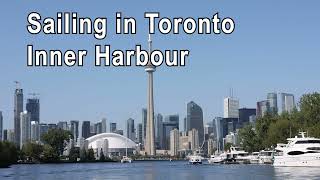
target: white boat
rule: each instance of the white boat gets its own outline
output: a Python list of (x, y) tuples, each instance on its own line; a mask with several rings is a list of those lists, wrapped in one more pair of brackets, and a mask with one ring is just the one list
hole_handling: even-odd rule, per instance
[(320, 166), (320, 139), (311, 137), (305, 137), (305, 132), (301, 132), (298, 134), (300, 135), (293, 138), (289, 138), (287, 139), (288, 143), (286, 145), (282, 144), (278, 144), (276, 148), (275, 147), (276, 152), (273, 163), (274, 166)]
[(132, 159), (126, 156), (123, 156), (122, 160), (121, 158), (121, 163), (132, 163)]
[(126, 155), (122, 157), (121, 162), (122, 163), (132, 163), (132, 159), (129, 157), (128, 157), (127, 153), (128, 155), (127, 148), (127, 140), (126, 143)]
[(263, 150), (259, 152), (259, 164), (272, 164), (273, 156), (274, 153), (276, 153), (272, 150)]
[(230, 153), (231, 159), (238, 163), (250, 163), (250, 158), (249, 153), (244, 151), (244, 150), (239, 147), (235, 147), (231, 146), (230, 149)]
[(199, 155), (190, 155), (189, 158), (189, 164), (202, 164), (202, 160), (203, 158)]
[(208, 158), (208, 163), (212, 164), (217, 163), (222, 163), (226, 161), (228, 156), (226, 152), (223, 153), (219, 155), (211, 155), (209, 159)]
[(254, 152), (250, 155), (249, 155), (248, 159), (249, 158), (250, 165), (251, 164), (258, 164), (259, 162), (259, 152)]

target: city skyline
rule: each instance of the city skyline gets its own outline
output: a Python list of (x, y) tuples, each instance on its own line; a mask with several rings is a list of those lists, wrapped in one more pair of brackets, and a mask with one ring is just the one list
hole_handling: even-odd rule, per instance
[[(302, 2), (294, 3), (271, 1), (269, 2), (252, 2), (244, 7), (240, 1), (230, 4), (226, 2), (218, 2), (210, 7), (206, 7), (206, 3), (193, 3), (184, 6), (185, 11), (177, 11), (173, 9), (181, 3), (171, 1), (172, 7), (163, 6), (165, 3), (140, 2), (136, 3), (130, 2), (132, 7), (136, 7), (134, 12), (131, 8), (118, 9), (119, 2), (109, 6), (104, 5), (88, 7), (86, 3), (82, 2), (75, 6), (71, 3), (65, 3), (65, 8), (74, 10), (85, 16), (97, 16), (102, 15), (110, 18), (111, 24), (116, 11), (122, 11), (124, 15), (135, 16), (140, 23), (137, 35), (133, 36), (114, 36), (111, 31), (106, 40), (116, 48), (127, 48), (137, 43), (141, 43), (143, 47), (147, 47), (146, 37), (147, 33), (146, 23), (142, 19), (144, 11), (158, 11), (162, 14), (170, 17), (179, 16), (208, 16), (217, 10), (223, 15), (235, 17), (236, 27), (235, 32), (230, 36), (208, 36), (196, 35), (191, 38), (186, 35), (163, 35), (156, 33), (153, 37), (156, 47), (162, 49), (166, 47), (175, 48), (189, 48), (191, 52), (190, 60), (185, 67), (175, 68), (159, 67), (154, 79), (156, 83), (154, 88), (155, 100), (155, 111), (164, 115), (171, 114), (179, 114), (182, 120), (186, 113), (186, 104), (193, 100), (203, 108), (204, 122), (210, 121), (217, 116), (223, 117), (223, 108), (222, 99), (228, 95), (228, 89), (233, 87), (235, 96), (240, 99), (240, 107), (255, 108), (257, 101), (266, 99), (266, 94), (270, 92), (286, 92), (294, 94), (297, 100), (302, 94), (319, 90), (320, 86), (315, 77), (319, 77), (319, 55), (316, 48), (320, 38), (309, 33), (301, 33), (300, 26), (315, 23), (319, 17), (317, 8), (320, 2), (314, 2), (312, 6)], [(57, 5), (49, 3), (50, 9), (44, 13), (43, 9), (48, 3), (41, 3), (31, 6), (25, 2), (18, 6), (13, 2), (8, 4), (9, 7), (18, 7), (20, 11), (12, 12), (6, 7), (0, 14), (13, 17), (15, 21), (7, 21), (7, 28), (1, 29), (1, 37), (7, 45), (2, 45), (0, 67), (3, 74), (0, 78), (0, 109), (3, 115), (4, 129), (13, 128), (13, 94), (15, 87), (13, 81), (20, 81), (25, 94), (24, 102), (28, 97), (29, 93), (36, 92), (40, 94), (41, 108), (41, 121), (46, 123), (75, 120), (96, 122), (105, 117), (110, 122), (117, 122), (121, 129), (125, 129), (125, 122), (129, 117), (137, 120), (141, 119), (141, 109), (146, 106), (145, 92), (147, 88), (145, 73), (143, 68), (96, 68), (92, 67), (74, 68), (26, 68), (26, 43), (33, 42), (37, 47), (50, 48), (85, 48), (90, 49), (94, 41), (91, 36), (83, 37), (75, 43), (74, 38), (79, 36), (33, 36), (28, 34), (25, 28), (27, 14), (31, 11), (38, 11), (44, 16), (51, 16), (61, 10)], [(154, 8), (139, 7), (142, 3)], [(320, 27), (316, 24), (313, 31), (319, 31)], [(301, 9), (303, 14), (295, 16)], [(273, 9), (273, 14), (269, 13), (268, 9)], [(283, 14), (283, 8), (289, 9)], [(173, 95), (176, 101), (170, 100)], [(6, 36), (10, 32), (13, 36)], [(287, 32), (290, 27), (291, 31)]]

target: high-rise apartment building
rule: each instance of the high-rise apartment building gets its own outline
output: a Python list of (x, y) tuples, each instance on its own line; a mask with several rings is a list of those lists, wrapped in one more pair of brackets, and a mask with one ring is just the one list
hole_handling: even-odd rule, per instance
[(27, 99), (26, 107), (26, 111), (30, 113), (31, 121), (35, 121), (39, 123), (40, 121), (40, 102), (38, 98), (33, 98), (31, 99)]
[(24, 144), (26, 144), (29, 140), (30, 142), (31, 136), (31, 118), (30, 114), (26, 111), (22, 112), (21, 111), (20, 118), (21, 122), (20, 123), (20, 148), (22, 148)]
[(179, 145), (179, 130), (175, 128), (176, 129), (171, 130), (170, 133), (170, 155), (172, 156), (176, 156), (178, 155)]
[(135, 141), (135, 130), (134, 119), (130, 118), (127, 120), (127, 127), (126, 131), (127, 130), (126, 132), (127, 138), (132, 139), (130, 140)]
[(202, 143), (204, 140), (204, 131), (203, 116), (203, 112), (201, 107), (194, 102), (192, 101), (187, 104), (187, 118), (186, 122), (187, 122), (186, 128), (187, 126), (187, 131), (189, 131), (193, 129), (196, 129), (198, 134), (199, 139), (198, 142)]
[(20, 142), (21, 134), (20, 135), (21, 129), (20, 124), (21, 122), (20, 115), (23, 111), (23, 89), (21, 89), (17, 87), (15, 90), (14, 99), (14, 135), (15, 143), (18, 147), (20, 146)]
[(224, 118), (238, 118), (239, 116), (239, 100), (235, 98), (231, 97), (228, 97), (224, 99)]

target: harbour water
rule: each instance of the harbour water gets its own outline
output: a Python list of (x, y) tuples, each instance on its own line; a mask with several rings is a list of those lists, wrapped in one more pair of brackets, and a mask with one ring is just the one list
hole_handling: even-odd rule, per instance
[(211, 165), (207, 164), (199, 165), (190, 165), (185, 161), (160, 161), (148, 162), (145, 161), (141, 162), (135, 162), (130, 164), (112, 163), (95, 163), (63, 164), (52, 164), (30, 165), (14, 165), (10, 168), (4, 169), (0, 169), (0, 180), (9, 179), (33, 180), (37, 179), (41, 180), (66, 179), (70, 180), (77, 179), (84, 179), (101, 180), (105, 179), (120, 180), (154, 180), (166, 180), (170, 179), (181, 180), (210, 180), (217, 179), (222, 180), (241, 179), (245, 180), (252, 179), (305, 179), (320, 179), (320, 168), (302, 167), (274, 167), (270, 165)]

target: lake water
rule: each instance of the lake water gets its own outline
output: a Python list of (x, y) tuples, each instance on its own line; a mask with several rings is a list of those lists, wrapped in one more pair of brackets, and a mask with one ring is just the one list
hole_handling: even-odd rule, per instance
[(101, 180), (105, 179), (122, 180), (139, 180), (148, 179), (165, 180), (171, 179), (178, 180), (211, 180), (216, 179), (220, 180), (227, 179), (241, 179), (245, 180), (252, 179), (260, 179), (258, 180), (269, 179), (320, 179), (320, 168), (306, 168), (302, 167), (288, 168), (284, 167), (276, 168), (270, 165), (210, 165), (206, 164), (202, 165), (190, 165), (183, 161), (178, 161), (172, 162), (166, 161), (158, 162), (135, 162), (131, 164), (111, 163), (90, 163), (68, 164), (53, 164), (31, 165), (15, 165), (7, 169), (0, 169), (0, 180), (7, 179), (36, 180), (34, 179), (45, 180), (62, 179), (73, 180), (84, 179)]

